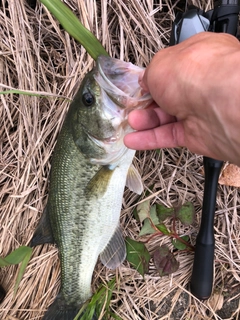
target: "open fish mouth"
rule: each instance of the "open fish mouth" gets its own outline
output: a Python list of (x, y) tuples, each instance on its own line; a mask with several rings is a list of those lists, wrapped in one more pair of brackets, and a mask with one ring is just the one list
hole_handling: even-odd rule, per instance
[(117, 135), (110, 136), (102, 139), (98, 139), (100, 138), (89, 133), (87, 133), (89, 138), (98, 145), (102, 145), (103, 143), (106, 144), (110, 144), (115, 143), (121, 138)]
[(87, 133), (88, 136), (91, 141), (97, 146), (104, 151), (105, 157), (104, 155), (101, 159), (99, 158), (91, 158), (90, 161), (93, 164), (103, 165), (107, 165), (111, 167), (111, 169), (115, 168), (115, 166), (116, 166), (127, 151), (127, 149), (123, 143), (123, 130), (119, 130), (115, 135), (101, 139), (89, 133)]
[(149, 105), (152, 99), (149, 93), (144, 93), (138, 82), (139, 78), (142, 73), (144, 69), (134, 65), (130, 62), (126, 62), (106, 56), (99, 56), (97, 60), (97, 73), (93, 76), (100, 86), (110, 97), (118, 106), (125, 109), (125, 114), (127, 114), (133, 109), (140, 108), (144, 108)]

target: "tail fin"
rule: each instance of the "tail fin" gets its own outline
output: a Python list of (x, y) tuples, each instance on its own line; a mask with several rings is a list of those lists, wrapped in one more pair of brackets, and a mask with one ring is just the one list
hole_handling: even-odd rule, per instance
[(74, 318), (77, 314), (79, 310), (79, 307), (74, 306), (70, 305), (67, 305), (64, 299), (62, 298), (61, 293), (60, 293), (44, 315), (43, 320), (73, 320)]
[[(45, 314), (42, 320), (74, 320), (74, 319), (78, 313), (81, 307), (82, 306), (78, 306), (69, 304), (68, 305), (62, 297), (60, 293), (56, 298)], [(92, 319), (88, 319), (91, 320), (96, 320), (98, 319), (95, 314)], [(81, 319), (81, 315), (80, 318), (78, 319)]]

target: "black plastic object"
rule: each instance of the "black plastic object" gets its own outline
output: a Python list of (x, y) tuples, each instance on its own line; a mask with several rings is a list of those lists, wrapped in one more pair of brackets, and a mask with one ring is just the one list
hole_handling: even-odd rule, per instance
[(210, 30), (216, 32), (221, 32), (228, 33), (234, 36), (237, 36), (238, 23), (239, 19), (238, 17), (240, 10), (240, 1), (238, 0), (224, 0), (220, 1), (217, 1), (214, 8), (211, 19), (211, 26), (212, 26)]
[[(215, 160), (210, 158), (204, 157), (205, 179), (204, 196), (202, 214), (202, 218), (199, 232), (197, 237), (192, 276), (190, 285), (192, 293), (198, 298), (203, 300), (208, 299), (211, 294), (213, 281), (214, 243), (214, 217), (216, 202), (216, 195), (219, 176), (223, 161)], [(185, 13), (178, 13), (172, 27), (172, 31), (170, 39), (170, 45), (175, 45), (192, 36), (198, 33), (206, 31), (223, 32), (237, 36), (238, 20), (238, 16), (240, 9), (240, 1), (232, 0), (223, 0), (215, 2), (214, 9), (206, 12), (192, 5)]]
[(2, 302), (6, 294), (6, 293), (2, 286), (0, 284), (0, 304)]
[(182, 13), (178, 12), (175, 20), (172, 27), (169, 45), (171, 46), (179, 43), (198, 33), (209, 30), (210, 23), (209, 19), (205, 18), (204, 16), (204, 12), (198, 8), (194, 6), (192, 6), (184, 13)]
[(219, 175), (222, 167), (223, 162), (218, 160), (212, 159), (204, 156), (203, 160), (205, 175), (205, 181), (202, 214), (200, 229), (197, 237), (196, 242), (194, 262), (192, 276), (190, 285), (192, 293), (198, 298), (203, 300), (208, 299), (211, 294), (212, 289), (213, 277), (214, 248), (215, 244), (214, 235), (214, 219), (215, 211), (216, 197), (218, 182)]

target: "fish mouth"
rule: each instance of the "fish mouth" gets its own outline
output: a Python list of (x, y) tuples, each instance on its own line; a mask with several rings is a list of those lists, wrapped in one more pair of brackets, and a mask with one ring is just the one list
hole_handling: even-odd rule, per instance
[(97, 145), (101, 147), (104, 145), (102, 144), (111, 144), (115, 143), (120, 140), (120, 136), (119, 134), (115, 134), (111, 136), (102, 138), (103, 139), (99, 139), (99, 137), (91, 133), (84, 127), (84, 129), (89, 139), (95, 143)]
[(144, 108), (152, 102), (152, 99), (150, 94), (143, 91), (139, 84), (139, 77), (141, 76), (144, 69), (134, 65), (129, 62), (125, 62), (118, 59), (112, 58), (108, 56), (99, 56), (97, 60), (97, 65), (96, 69), (97, 71), (94, 77), (100, 86), (107, 94), (121, 109), (125, 109), (125, 113), (129, 113), (133, 109), (140, 108)]

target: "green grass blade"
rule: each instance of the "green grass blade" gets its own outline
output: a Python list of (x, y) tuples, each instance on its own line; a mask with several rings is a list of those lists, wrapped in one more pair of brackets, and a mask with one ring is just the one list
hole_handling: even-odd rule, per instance
[(30, 253), (31, 256), (32, 249), (29, 247), (25, 246), (21, 246), (12, 252), (7, 256), (4, 258), (0, 258), (0, 267), (4, 267), (6, 266), (18, 264), (23, 261), (26, 255), (27, 255)]
[(92, 57), (95, 61), (99, 55), (108, 55), (107, 51), (106, 51), (102, 45), (94, 35), (87, 29), (86, 29), (74, 14), (64, 3), (59, 0), (40, 0), (55, 17), (58, 20), (65, 30), (81, 44), (82, 44), (87, 51)]
[(25, 256), (22, 261), (20, 266), (18, 274), (16, 280), (14, 288), (14, 295), (16, 295), (17, 290), (19, 286), (21, 280), (25, 271), (29, 261), (31, 257), (32, 252), (32, 248), (28, 247), (25, 247)]
[(35, 97), (39, 97), (51, 99), (66, 100), (67, 102), (71, 102), (72, 100), (66, 97), (57, 95), (58, 94), (52, 94), (47, 92), (39, 93), (35, 93), (31, 91), (15, 89), (12, 89), (8, 90), (0, 91), (0, 95), (16, 94), (30, 96)]
[(31, 257), (32, 252), (32, 248), (31, 248), (27, 246), (21, 246), (12, 252), (7, 256), (4, 258), (0, 258), (0, 267), (10, 266), (11, 265), (15, 265), (21, 263), (14, 288), (14, 295), (16, 294), (19, 284), (22, 278), (28, 263)]

